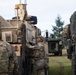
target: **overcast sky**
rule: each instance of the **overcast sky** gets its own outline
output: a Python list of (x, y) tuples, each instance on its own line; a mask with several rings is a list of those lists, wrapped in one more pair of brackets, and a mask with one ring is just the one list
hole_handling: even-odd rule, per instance
[[(55, 20), (58, 14), (61, 16), (63, 22), (64, 20), (65, 24), (65, 25), (69, 23), (69, 19), (71, 15), (76, 9), (76, 0), (27, 0), (27, 10), (29, 15), (34, 15), (38, 17), (38, 24), (37, 25), (42, 31), (47, 30), (50, 32), (51, 32), (52, 26), (53, 25), (55, 25)], [(15, 9), (14, 8), (15, 4), (19, 3), (19, 0), (0, 0), (0, 15), (4, 17), (6, 19), (11, 19), (14, 15), (15, 17)], [(24, 2), (24, 0), (21, 1)]]

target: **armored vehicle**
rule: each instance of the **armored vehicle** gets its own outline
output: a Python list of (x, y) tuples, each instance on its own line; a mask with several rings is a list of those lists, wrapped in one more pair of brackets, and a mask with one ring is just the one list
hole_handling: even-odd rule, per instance
[[(34, 69), (33, 68), (33, 60), (37, 58), (34, 56), (34, 54), (36, 51), (37, 49), (39, 52), (40, 48), (39, 47), (35, 47), (36, 43), (36, 38), (39, 36), (41, 36), (41, 30), (36, 26), (34, 25), (37, 24), (37, 17), (35, 16), (31, 16), (27, 14), (27, 12), (26, 5), (28, 4), (24, 4), (20, 3), (21, 4), (17, 4), (16, 3), (15, 8), (17, 12), (17, 16), (12, 18), (12, 20), (6, 20), (1, 17), (0, 18), (1, 23), (0, 24), (0, 29), (2, 33), (2, 39), (5, 41), (9, 42), (12, 46), (16, 48), (16, 55), (18, 56), (19, 64), (19, 74), (22, 75), (33, 75), (32, 73)], [(48, 75), (48, 69), (45, 69), (44, 67), (45, 73), (47, 75)], [(47, 64), (48, 63), (48, 59), (46, 59)]]
[(59, 39), (54, 39), (50, 38), (49, 40), (48, 38), (48, 47), (49, 55), (51, 53), (55, 55), (56, 56), (62, 56), (62, 41)]

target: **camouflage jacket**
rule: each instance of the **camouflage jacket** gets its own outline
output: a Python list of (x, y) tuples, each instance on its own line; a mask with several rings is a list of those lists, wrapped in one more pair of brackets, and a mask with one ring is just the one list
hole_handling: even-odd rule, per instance
[(9, 68), (8, 66), (9, 72), (7, 73), (12, 73), (14, 75), (18, 75), (18, 69), (19, 69), (17, 57), (14, 51), (15, 50), (13, 46), (12, 47), (9, 43), (1, 41), (0, 42), (2, 42), (5, 46), (6, 44), (6, 47), (8, 51), (9, 61), (9, 66), (8, 64)]
[(36, 47), (34, 48), (36, 48), (34, 52), (34, 56), (38, 59), (39, 57), (39, 59), (43, 59), (45, 56), (44, 46), (42, 44), (38, 44), (34, 46)]

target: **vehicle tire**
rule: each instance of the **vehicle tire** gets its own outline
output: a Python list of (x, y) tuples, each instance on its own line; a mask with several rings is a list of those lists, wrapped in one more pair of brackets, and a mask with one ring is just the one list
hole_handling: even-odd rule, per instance
[(73, 75), (76, 75), (76, 56), (73, 52), (72, 54), (72, 65)]

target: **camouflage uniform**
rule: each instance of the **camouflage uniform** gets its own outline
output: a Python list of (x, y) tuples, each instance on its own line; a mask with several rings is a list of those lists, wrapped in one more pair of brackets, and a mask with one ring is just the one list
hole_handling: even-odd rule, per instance
[(72, 50), (71, 54), (72, 52), (72, 63), (73, 75), (76, 75), (76, 10), (72, 15), (70, 19), (70, 23), (71, 25), (70, 26), (71, 38), (70, 38), (72, 42), (71, 44)]
[(6, 46), (6, 47), (8, 51), (9, 60), (9, 64), (8, 67), (9, 65), (8, 70), (10, 72), (7, 73), (2, 72), (4, 73), (0, 73), (0, 75), (18, 75), (18, 70), (19, 66), (18, 68), (18, 63), (16, 55), (14, 51), (14, 47), (13, 47), (8, 43), (1, 41), (0, 42), (1, 43)]
[(32, 75), (45, 75), (45, 67), (44, 69), (46, 62), (45, 55), (44, 46), (42, 41), (38, 41), (36, 46), (34, 47), (38, 48), (34, 51), (34, 56), (35, 56), (34, 60), (34, 64), (33, 73)]

